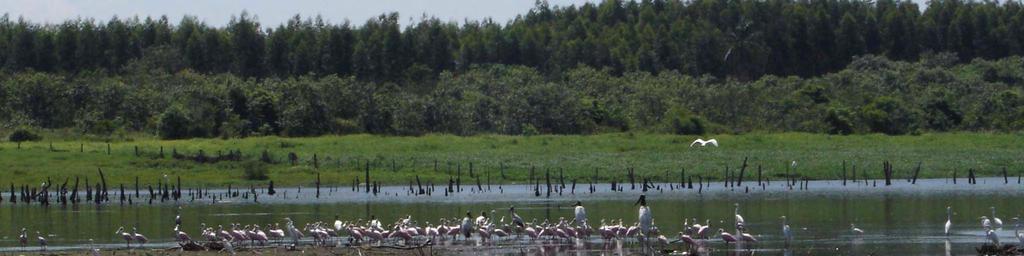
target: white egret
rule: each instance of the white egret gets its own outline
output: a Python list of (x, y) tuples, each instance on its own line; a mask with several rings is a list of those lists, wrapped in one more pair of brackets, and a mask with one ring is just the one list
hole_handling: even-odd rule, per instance
[(986, 238), (990, 240), (995, 246), (999, 246), (999, 239), (997, 233), (992, 229), (988, 229), (986, 233)]
[(341, 232), (341, 230), (346, 227), (344, 227), (344, 223), (340, 220), (339, 216), (336, 215), (335, 217), (334, 226), (335, 232)]
[(992, 224), (990, 220), (987, 216), (983, 216), (979, 218), (981, 220), (981, 224), (984, 230), (985, 229), (990, 229), (992, 228)]
[(719, 147), (718, 143), (716, 139), (714, 139), (704, 140), (699, 138), (695, 140), (690, 144), (690, 147), (692, 147), (699, 144), (699, 146), (704, 147), (710, 144), (716, 147)]
[(785, 216), (781, 216), (782, 222), (782, 231), (786, 244), (790, 243), (792, 241), (793, 237), (792, 231), (790, 225), (787, 224), (787, 217)]
[(37, 232), (37, 239), (39, 244), (42, 251), (46, 251), (47, 249), (47, 241), (45, 237), (38, 231)]
[(735, 226), (738, 232), (739, 231), (743, 231), (745, 228), (745, 223), (744, 219), (739, 213), (739, 204), (735, 202), (734, 206)]
[(947, 206), (947, 220), (944, 226), (944, 234), (948, 236), (952, 225), (951, 219), (952, 215), (952, 212), (951, 207)]
[(992, 214), (992, 221), (993, 227), (998, 228), (1002, 228), (1003, 224), (1002, 220), (996, 217), (996, 213), (995, 207), (990, 207)]
[(855, 235), (861, 235), (865, 232), (863, 230), (858, 228), (852, 223), (850, 225), (850, 231)]
[(1019, 228), (1021, 227), (1020, 218), (1019, 216), (1012, 219), (1015, 220), (1014, 231), (1015, 237), (1018, 239), (1020, 244), (1024, 244), (1024, 233), (1019, 233)]

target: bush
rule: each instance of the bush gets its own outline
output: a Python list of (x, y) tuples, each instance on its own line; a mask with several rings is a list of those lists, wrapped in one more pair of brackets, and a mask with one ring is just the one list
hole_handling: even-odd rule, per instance
[(269, 171), (267, 165), (261, 162), (257, 161), (245, 161), (242, 165), (244, 172), (244, 178), (247, 180), (265, 180), (269, 179), (268, 175)]
[(42, 139), (38, 134), (36, 134), (29, 130), (24, 128), (19, 128), (10, 134), (8, 138), (9, 141), (17, 143), (20, 145), (21, 142), (30, 141), (38, 141)]
[(870, 128), (872, 132), (879, 132), (891, 135), (899, 135), (907, 133), (915, 128), (912, 122), (914, 119), (911, 112), (907, 109), (901, 101), (895, 98), (887, 96), (883, 96), (877, 98), (866, 106), (862, 108), (861, 113), (862, 117)]
[(180, 139), (189, 137), (189, 133), (191, 122), (189, 118), (179, 106), (169, 107), (160, 117), (159, 126), (159, 132), (162, 139)]
[(706, 133), (707, 129), (705, 123), (701, 118), (690, 115), (687, 111), (680, 108), (673, 108), (669, 110), (671, 130), (674, 134), (681, 135), (701, 135)]
[(827, 113), (825, 118), (825, 122), (829, 125), (828, 132), (830, 134), (848, 135), (853, 133), (853, 127), (851, 119), (852, 114), (849, 109), (839, 106), (832, 106), (828, 108)]

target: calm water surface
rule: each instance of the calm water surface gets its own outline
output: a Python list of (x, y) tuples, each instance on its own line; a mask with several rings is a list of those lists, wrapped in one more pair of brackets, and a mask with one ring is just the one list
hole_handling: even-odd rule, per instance
[[(808, 190), (790, 189), (777, 182), (763, 188), (752, 182), (745, 187), (727, 188), (720, 183), (713, 183), (698, 194), (697, 183), (694, 189), (670, 189), (668, 184), (661, 184), (661, 189), (646, 192), (657, 226), (670, 238), (681, 230), (684, 219), (710, 220), (713, 230), (722, 227), (732, 231), (734, 203), (738, 203), (750, 230), (762, 242), (751, 245), (727, 245), (716, 239), (706, 242), (702, 252), (713, 255), (756, 254), (779, 255), (831, 254), (852, 255), (876, 254), (889, 255), (952, 255), (975, 254), (974, 248), (986, 241), (978, 217), (992, 215), (989, 207), (997, 207), (997, 215), (1006, 225), (999, 233), (1002, 241), (1015, 243), (1012, 218), (1021, 214), (1024, 204), (1024, 185), (997, 179), (979, 179), (978, 185), (952, 184), (947, 180), (922, 180), (913, 185), (901, 181), (889, 187), (862, 184), (842, 186), (840, 181), (812, 181)], [(185, 200), (178, 202), (127, 205), (109, 204), (98, 206), (91, 204), (63, 207), (0, 203), (0, 245), (7, 251), (38, 250), (37, 246), (19, 248), (17, 241), (18, 229), (27, 228), (34, 239), (37, 230), (48, 236), (50, 250), (87, 248), (90, 238), (101, 248), (123, 248), (125, 243), (114, 232), (119, 226), (136, 227), (152, 241), (149, 246), (163, 248), (173, 246), (173, 219), (176, 214), (181, 214), (185, 231), (198, 238), (200, 222), (211, 225), (283, 223), (282, 218), (290, 217), (300, 224), (319, 220), (332, 222), (336, 215), (345, 220), (368, 219), (371, 214), (387, 223), (410, 214), (416, 222), (436, 225), (441, 218), (461, 218), (466, 212), (495, 211), (498, 217), (507, 215), (508, 206), (515, 205), (519, 214), (527, 220), (572, 218), (572, 203), (579, 199), (586, 205), (591, 225), (597, 227), (601, 219), (614, 220), (622, 219), (627, 225), (636, 221), (637, 210), (633, 203), (641, 190), (630, 190), (628, 183), (623, 192), (611, 192), (607, 184), (597, 186), (597, 193), (585, 192), (588, 185), (578, 185), (575, 195), (568, 189), (559, 194), (535, 196), (531, 186), (508, 185), (500, 188), (494, 184), (488, 192), (471, 192), (467, 185), (462, 193), (445, 196), (439, 186), (432, 196), (407, 195), (407, 187), (385, 187), (382, 194), (375, 196), (354, 192), (347, 187), (321, 190), (321, 198), (315, 198), (313, 188), (278, 189), (278, 196), (259, 196), (259, 202), (241, 198), (221, 199), (215, 203), (210, 199)], [(595, 254), (614, 254), (619, 246), (629, 251), (635, 244), (605, 244), (596, 238), (576, 245), (552, 245), (548, 242), (506, 241), (480, 247), (472, 243), (453, 243), (449, 252), (475, 254), (482, 251), (496, 254), (549, 251)], [(788, 216), (797, 240), (786, 249), (781, 240), (781, 215)], [(944, 236), (945, 206), (953, 206), (953, 235)], [(853, 222), (866, 233), (860, 236), (852, 235), (848, 229)], [(681, 244), (673, 244), (666, 249), (685, 249)]]

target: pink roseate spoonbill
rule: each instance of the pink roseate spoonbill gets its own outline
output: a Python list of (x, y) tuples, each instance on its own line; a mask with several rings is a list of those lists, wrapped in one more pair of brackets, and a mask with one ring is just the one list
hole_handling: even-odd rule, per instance
[(175, 237), (176, 241), (180, 244), (184, 244), (189, 242), (192, 240), (187, 233), (184, 232), (180, 230), (180, 225), (175, 225), (174, 232)]
[(38, 231), (36, 231), (38, 243), (42, 251), (46, 251), (47, 249), (47, 239)]
[(755, 243), (759, 241), (752, 235), (748, 233), (741, 233), (740, 235), (740, 239), (745, 242)]
[(495, 228), (492, 233), (499, 238), (503, 238), (509, 236), (509, 234), (505, 231), (502, 229)]
[(131, 248), (130, 244), (134, 239), (133, 235), (131, 233), (125, 232), (123, 225), (122, 227), (120, 227), (115, 231), (115, 235), (120, 235), (126, 242), (126, 246), (127, 248)]
[(863, 235), (864, 231), (862, 229), (858, 228), (852, 223), (850, 225), (850, 232), (855, 235)]
[(738, 241), (736, 237), (729, 233), (724, 230), (725, 229), (719, 228), (718, 230), (720, 234), (720, 238), (725, 242), (728, 244), (729, 243), (734, 243)]
[(435, 227), (431, 226), (430, 222), (426, 222), (425, 232), (425, 236), (430, 237), (428, 238), (433, 239), (440, 235), (440, 234), (437, 227)]
[(950, 230), (952, 226), (951, 218), (952, 216), (952, 210), (950, 206), (947, 206), (946, 210), (947, 212), (947, 220), (944, 226), (944, 234), (948, 236), (950, 234)]
[(668, 238), (663, 235), (658, 235), (656, 240), (658, 245), (663, 248), (669, 244), (669, 242)]
[(138, 233), (138, 232), (136, 227), (133, 227), (133, 231), (132, 235), (133, 239), (138, 245), (139, 248), (142, 248), (147, 241), (148, 243), (148, 238), (143, 235), (144, 234)]
[(351, 223), (348, 228), (348, 232), (351, 237), (353, 242), (361, 242), (363, 239), (363, 233), (357, 229), (351, 226)]
[(27, 246), (28, 242), (27, 228), (22, 228), (18, 237), (19, 243), (22, 247), (23, 247)]
[(705, 239), (709, 237), (710, 227), (710, 221), (706, 219), (705, 224), (698, 229), (697, 234), (698, 237), (703, 238)]
[(530, 239), (531, 237), (531, 240), (535, 240), (535, 239), (539, 238), (540, 235), (534, 227), (526, 227), (525, 230), (525, 232)]
[(283, 229), (280, 228), (278, 223), (275, 223), (273, 228), (268, 231), (268, 237), (275, 240), (279, 240), (285, 237), (285, 233)]
[(218, 229), (216, 233), (217, 236), (223, 239), (230, 240), (232, 239), (232, 235), (226, 230), (224, 229), (222, 225), (218, 225)]
[(679, 237), (678, 240), (671, 242), (673, 243), (682, 242), (688, 245), (692, 246), (696, 245), (697, 241), (690, 236), (685, 234), (684, 232), (680, 232), (678, 233)]
[(627, 228), (625, 233), (625, 237), (631, 237), (639, 235), (640, 232), (638, 231), (640, 230), (636, 223), (634, 223), (634, 225)]
[(268, 240), (269, 242), (269, 239), (268, 234), (261, 230), (259, 225), (254, 225), (253, 227), (254, 233), (253, 237), (258, 243), (259, 241), (261, 245), (265, 245)]
[(490, 232), (485, 228), (478, 228), (477, 231), (478, 235), (481, 237), (481, 242), (484, 243), (491, 239), (491, 232)]

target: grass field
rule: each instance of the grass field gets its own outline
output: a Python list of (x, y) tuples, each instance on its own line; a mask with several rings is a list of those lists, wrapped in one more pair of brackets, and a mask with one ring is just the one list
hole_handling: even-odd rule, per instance
[[(683, 168), (688, 175), (722, 178), (726, 167), (736, 171), (748, 157), (747, 179), (754, 178), (759, 165), (768, 176), (780, 177), (792, 161), (797, 161), (796, 174), (814, 179), (839, 179), (844, 159), (850, 171), (855, 164), (860, 177), (866, 169), (871, 178), (881, 178), (882, 161), (891, 161), (898, 177), (908, 176), (920, 161), (922, 178), (951, 177), (955, 169), (963, 178), (970, 167), (985, 176), (1001, 175), (1004, 166), (1014, 178), (1024, 169), (1024, 135), (975, 133), (931, 134), (912, 136), (859, 135), (839, 136), (794, 133), (705, 136), (718, 139), (721, 148), (690, 148), (689, 144), (696, 136), (683, 136), (621, 133), (584, 136), (484, 136), (462, 137), (443, 135), (415, 137), (393, 137), (362, 135), (303, 138), (262, 137), (241, 139), (203, 139), (164, 141), (147, 138), (110, 143), (110, 155), (105, 142), (72, 139), (23, 143), (20, 150), (13, 142), (0, 143), (0, 174), (0, 183), (37, 184), (49, 178), (58, 183), (69, 177), (89, 177), (91, 182), (97, 178), (97, 168), (102, 169), (110, 183), (132, 184), (137, 176), (144, 183), (157, 182), (163, 175), (180, 176), (186, 186), (220, 186), (256, 183), (265, 184), (267, 180), (246, 180), (244, 166), (254, 166), (265, 149), (276, 163), (265, 165), (270, 179), (278, 186), (312, 185), (318, 171), (324, 184), (349, 185), (358, 175), (363, 182), (364, 169), (369, 161), (372, 180), (392, 184), (407, 184), (418, 176), (425, 182), (443, 183), (461, 167), (463, 184), (475, 184), (469, 169), (485, 183), (489, 177), (492, 183), (526, 183), (532, 166), (541, 180), (548, 169), (555, 180), (562, 169), (567, 182), (575, 177), (581, 183), (588, 183), (597, 169), (599, 181), (626, 180), (626, 168), (634, 168), (637, 174), (661, 181), (678, 181)], [(172, 150), (184, 155), (194, 155), (202, 149), (208, 156), (215, 156), (217, 151), (240, 150), (245, 160), (204, 163), (171, 158)], [(300, 161), (293, 167), (288, 159), (288, 153), (295, 153)], [(164, 158), (158, 157), (161, 146), (164, 150)], [(313, 154), (320, 168), (314, 168)]]

